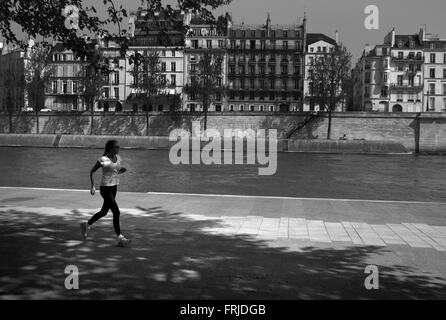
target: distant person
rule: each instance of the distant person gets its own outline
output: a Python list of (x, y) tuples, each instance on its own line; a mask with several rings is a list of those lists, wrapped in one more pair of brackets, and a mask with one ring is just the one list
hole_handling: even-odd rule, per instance
[(100, 188), (100, 194), (104, 200), (103, 205), (100, 211), (91, 217), (91, 219), (80, 224), (83, 237), (87, 239), (87, 232), (91, 225), (103, 217), (107, 215), (109, 210), (111, 210), (113, 214), (113, 222), (114, 230), (117, 236), (117, 242), (119, 246), (123, 247), (130, 244), (131, 240), (125, 238), (122, 234), (120, 228), (120, 211), (116, 200), (117, 188), (119, 184), (119, 175), (126, 172), (126, 168), (121, 167), (121, 158), (118, 154), (120, 148), (116, 140), (111, 140), (106, 143), (104, 155), (98, 160), (90, 172), (91, 188), (91, 195), (95, 195), (94, 178), (94, 174), (98, 169), (102, 167), (102, 178)]

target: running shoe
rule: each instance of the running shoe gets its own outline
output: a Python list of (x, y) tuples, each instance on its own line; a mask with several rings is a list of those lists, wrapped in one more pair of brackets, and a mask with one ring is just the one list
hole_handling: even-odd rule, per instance
[(118, 238), (118, 246), (123, 247), (125, 247), (131, 243), (131, 240), (129, 239), (127, 239), (124, 237), (120, 238)]
[(86, 222), (83, 222), (81, 223), (80, 224), (82, 236), (84, 237), (85, 240), (87, 237), (88, 227), (88, 223)]

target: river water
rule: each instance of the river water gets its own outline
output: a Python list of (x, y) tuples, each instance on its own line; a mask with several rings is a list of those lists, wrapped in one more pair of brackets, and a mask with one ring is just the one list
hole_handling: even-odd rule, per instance
[[(446, 201), (446, 158), (441, 156), (393, 156), (371, 155), (343, 155), (278, 153), (278, 166), (276, 174), (272, 176), (259, 176), (257, 165), (172, 165), (169, 160), (169, 151), (131, 150), (121, 150), (121, 155), (128, 171), (121, 179), (120, 191), (222, 194), (324, 198), (416, 201)], [(89, 189), (89, 171), (101, 154), (103, 150), (93, 149), (24, 148), (0, 147), (0, 186), (82, 189)], [(96, 175), (96, 183), (100, 180), (99, 171)]]

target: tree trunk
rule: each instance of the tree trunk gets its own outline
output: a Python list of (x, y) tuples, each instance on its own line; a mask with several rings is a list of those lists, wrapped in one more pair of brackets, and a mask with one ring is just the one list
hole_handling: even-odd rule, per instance
[(90, 102), (90, 112), (91, 120), (90, 131), (90, 135), (93, 135), (94, 133), (94, 102)]
[(39, 113), (38, 108), (39, 107), (35, 106), (36, 110), (36, 133), (38, 134), (40, 133), (39, 122)]
[(151, 103), (150, 95), (148, 98), (146, 95), (146, 111), (145, 109), (146, 113), (146, 136), (149, 136), (149, 106)]
[(13, 126), (12, 122), (13, 124), (12, 118), (13, 118), (11, 109), (9, 112), (9, 133), (13, 133)]
[(8, 96), (7, 103), (8, 112), (9, 120), (9, 133), (13, 133), (13, 109), (11, 104), (11, 100), (10, 96)]
[(149, 115), (148, 106), (146, 106), (146, 136), (149, 136)]
[(207, 115), (208, 111), (207, 113), (208, 110), (207, 101), (204, 105), (204, 131), (208, 130), (207, 129)]
[(330, 110), (328, 111), (329, 115), (328, 132), (327, 133), (327, 140), (330, 140), (331, 136), (331, 132), (332, 118), (332, 113)]

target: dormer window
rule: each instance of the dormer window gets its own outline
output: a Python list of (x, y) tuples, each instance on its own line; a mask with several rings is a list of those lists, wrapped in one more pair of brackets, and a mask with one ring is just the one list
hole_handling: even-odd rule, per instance
[(400, 40), (398, 43), (398, 48), (402, 48), (403, 46), (403, 41)]
[(410, 48), (414, 48), (415, 47), (415, 43), (412, 39), (410, 42)]

